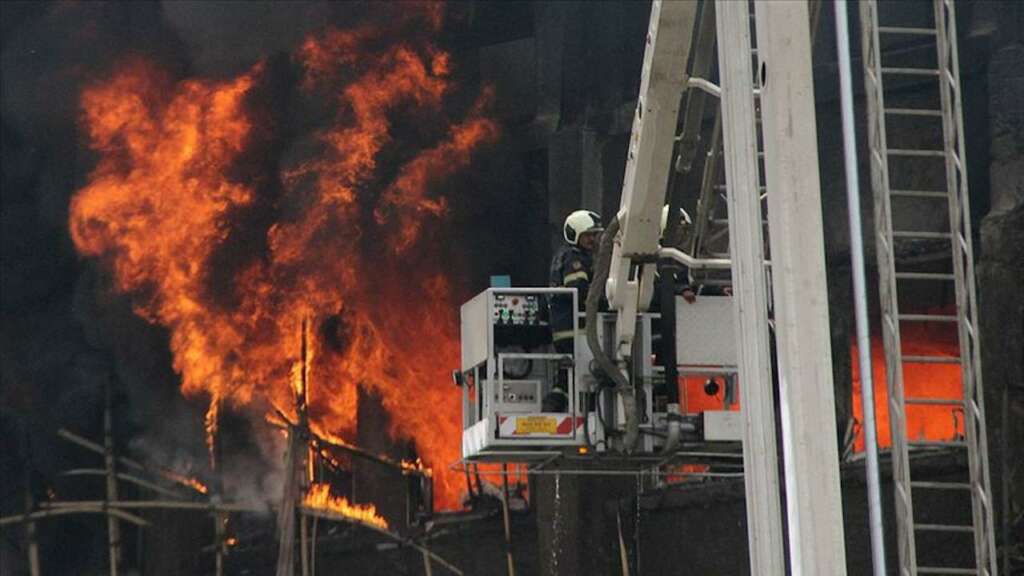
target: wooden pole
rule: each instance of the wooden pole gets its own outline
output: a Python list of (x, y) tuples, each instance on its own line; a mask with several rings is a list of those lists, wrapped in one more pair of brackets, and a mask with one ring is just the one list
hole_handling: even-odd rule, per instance
[(512, 548), (510, 520), (509, 497), (508, 472), (507, 463), (502, 464), (503, 491), (502, 506), (504, 530), (506, 548), (507, 570), (508, 576), (515, 576), (515, 571)]
[(425, 576), (432, 576), (432, 568), (430, 555), (427, 551), (426, 546), (421, 552), (424, 566)]
[(294, 428), (288, 427), (288, 442), (285, 457), (285, 475), (280, 508), (278, 518), (279, 546), (276, 576), (293, 576), (293, 559), (296, 492), (296, 477), (295, 454), (297, 450), (297, 435)]
[(222, 513), (215, 513), (213, 517), (215, 524), (215, 572), (216, 576), (223, 576), (225, 539), (224, 536), (224, 523), (226, 520), (226, 515)]
[[(227, 551), (226, 546), (226, 525), (229, 517), (225, 512), (214, 510), (211, 515), (214, 522), (215, 536), (215, 576), (223, 576), (225, 555)], [(210, 453), (211, 469), (214, 476), (211, 484), (215, 493), (222, 497), (224, 492), (222, 477), (218, 470), (221, 461), (220, 434), (214, 434), (211, 439)], [(215, 410), (213, 417), (217, 420), (213, 422), (213, 430), (220, 430), (219, 418), (220, 410)]]
[[(306, 448), (304, 431), (309, 427), (305, 407), (307, 371), (306, 361), (307, 351), (306, 329), (307, 321), (303, 319), (301, 327), (301, 347), (300, 351), (301, 369), (300, 380), (301, 390), (295, 391), (295, 402), (299, 419), (298, 425), (288, 427), (288, 442), (285, 458), (285, 480), (279, 512), (279, 549), (276, 576), (292, 576), (294, 572), (295, 517), (299, 507), (298, 496), (299, 489), (298, 466), (303, 452)], [(302, 513), (302, 527), (301, 556), (304, 573), (307, 568), (305, 533), (305, 515)]]
[[(307, 338), (308, 318), (303, 318), (301, 326), (300, 376), (301, 388), (297, 397), (299, 417), (300, 432), (303, 443), (303, 457), (301, 461), (303, 472), (302, 492), (307, 492), (313, 479), (311, 467), (313, 461), (309, 444), (308, 425), (308, 412), (307, 408), (309, 380), (308, 375), (308, 342)], [(309, 554), (310, 550), (309, 517), (300, 511), (300, 550), (301, 572), (302, 576), (310, 576), (310, 561)]]
[[(40, 576), (39, 548), (38, 547), (36, 523), (30, 520), (25, 525), (26, 532), (27, 548), (29, 569), (31, 576)], [(28, 446), (24, 476), (25, 487), (25, 514), (30, 515), (34, 507), (32, 488), (31, 444), (28, 444)]]
[[(104, 454), (106, 474), (106, 503), (118, 501), (117, 481), (113, 440), (112, 405), (113, 384), (111, 375), (105, 382), (104, 429)], [(119, 519), (114, 514), (107, 514), (108, 541), (109, 551), (109, 570), (110, 576), (118, 576), (119, 572), (120, 550), (120, 544), (121, 536)]]
[(309, 548), (309, 518), (300, 512), (300, 550), (301, 570), (302, 576), (310, 576)]

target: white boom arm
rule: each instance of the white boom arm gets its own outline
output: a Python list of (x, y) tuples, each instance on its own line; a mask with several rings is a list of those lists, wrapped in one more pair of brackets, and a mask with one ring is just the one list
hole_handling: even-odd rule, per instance
[(647, 309), (653, 293), (654, 265), (659, 248), (661, 211), (665, 199), (681, 96), (687, 84), (686, 68), (694, 31), (698, 2), (684, 2), (655, 0), (652, 5), (638, 101), (633, 124), (618, 217), (621, 230), (615, 240), (606, 291), (611, 308), (617, 311), (616, 340), (619, 357), (630, 356), (635, 329), (637, 313)]

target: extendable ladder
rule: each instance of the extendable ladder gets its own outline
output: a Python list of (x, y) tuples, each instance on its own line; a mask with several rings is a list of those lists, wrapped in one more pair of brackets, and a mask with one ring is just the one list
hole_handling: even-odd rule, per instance
[[(726, 211), (726, 196), (728, 192), (721, 163), (723, 152), (721, 136), (721, 106), (716, 102), (715, 118), (707, 149), (694, 224), (694, 233), (690, 240), (690, 253), (697, 258), (729, 258), (728, 221)], [(764, 181), (764, 154), (760, 115), (759, 95), (760, 85), (760, 63), (756, 41), (755, 18), (752, 0), (749, 3), (752, 47), (751, 54), (754, 76), (755, 119), (757, 126), (759, 173), (759, 192), (762, 203), (763, 227), (767, 226), (767, 210)], [(818, 18), (820, 14), (820, 2), (813, 0), (810, 4), (811, 32), (812, 43), (816, 36)], [(767, 239), (767, 230), (761, 230)]]
[[(902, 3), (897, 8), (869, 0), (860, 3), (871, 172), (874, 206), (883, 340), (885, 350), (897, 522), (900, 575), (961, 574), (996, 576), (997, 570), (979, 347), (971, 225), (964, 144), (954, 2), (950, 0), (934, 0), (932, 7)], [(905, 370), (918, 364), (954, 363), (960, 365), (960, 397), (905, 393)], [(963, 433), (947, 440), (914, 438), (908, 433), (907, 410), (916, 406), (949, 407), (951, 416), (963, 420)], [(958, 357), (906, 354), (909, 326), (922, 323), (931, 327), (956, 324), (959, 343)], [(927, 481), (917, 477), (910, 452), (938, 448), (962, 455), (968, 464), (965, 478)], [(918, 539), (938, 537), (954, 546), (954, 538), (964, 538), (963, 547), (973, 549), (973, 560), (952, 566), (942, 544), (917, 547)], [(922, 294), (953, 295), (956, 307), (920, 309)], [(942, 507), (922, 507), (915, 517), (914, 496), (921, 498), (941, 497)], [(963, 521), (925, 519), (938, 508), (945, 514), (962, 513)]]

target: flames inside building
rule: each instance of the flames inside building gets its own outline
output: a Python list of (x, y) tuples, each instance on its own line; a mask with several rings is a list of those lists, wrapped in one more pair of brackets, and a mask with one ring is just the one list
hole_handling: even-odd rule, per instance
[[(628, 234), (624, 196), (635, 168), (658, 13), (665, 3), (644, 1), (165, 2), (2, 2), (3, 222), (2, 263), (0, 572), (7, 574), (502, 574), (751, 574), (741, 418), (752, 408), (737, 367), (733, 309), (741, 283), (733, 259), (730, 140), (722, 145), (725, 70), (715, 33), (716, 1), (694, 0), (685, 85), (667, 148), (665, 203), (687, 213), (676, 243), (691, 258), (686, 290), (671, 295), (678, 328), (661, 327), (656, 311), (636, 311), (637, 335), (623, 372), (637, 388), (628, 396), (584, 336), (588, 293), (580, 293), (571, 353), (556, 346), (549, 264), (568, 239), (566, 216), (581, 208), (601, 215), (608, 234)], [(887, 573), (908, 561), (900, 496), (901, 453), (916, 466), (911, 484), (954, 484), (970, 472), (967, 494), (915, 496), (910, 524), (972, 526), (976, 542), (939, 530), (916, 538), (917, 555), (985, 564), (988, 575), (1024, 570), (1024, 166), (1024, 9), (1014, 1), (866, 2), (896, 39), (878, 43), (886, 71), (940, 66), (916, 23), (954, 4), (963, 156), (969, 189), (967, 278), (977, 292), (976, 316), (962, 319), (967, 293), (929, 281), (945, 274), (949, 211), (893, 203), (887, 215), (871, 204), (879, 170), (871, 159), (870, 86), (859, 76), (853, 87), (869, 285), (870, 345)], [(808, 8), (822, 236), (835, 427), (818, 432), (836, 450), (847, 572), (867, 575), (872, 569), (862, 371), (859, 366), (843, 156), (835, 3), (810, 0)], [(785, 406), (780, 346), (772, 332), (769, 391), (780, 436), (777, 484), (786, 509)], [(938, 99), (913, 72), (885, 92), (894, 110), (939, 109)], [(949, 147), (947, 132), (893, 120), (890, 149)], [(919, 153), (906, 169), (887, 168), (893, 193), (943, 188)], [(979, 342), (984, 411), (978, 419), (960, 362), (967, 342)], [(868, 9), (850, 2), (854, 76), (871, 60), (859, 41)], [(600, 303), (602, 347), (624, 330), (614, 296)], [(880, 249), (911, 267), (895, 271), (916, 282), (890, 295)], [(884, 218), (924, 231), (888, 246), (873, 232)], [(694, 348), (716, 348), (724, 337), (731, 361), (686, 363)], [(486, 336), (471, 332), (475, 295), (486, 298)], [(884, 318), (892, 305), (909, 321), (892, 337)], [(992, 517), (990, 533), (980, 529), (976, 502), (979, 493)], [(569, 408), (549, 409), (548, 395), (569, 390)], [(725, 316), (700, 316), (711, 301)], [(758, 72), (765, 91), (775, 68)], [(632, 263), (638, 283), (646, 262)], [(967, 458), (945, 444), (970, 447)], [(641, 405), (639, 424), (626, 414)]]

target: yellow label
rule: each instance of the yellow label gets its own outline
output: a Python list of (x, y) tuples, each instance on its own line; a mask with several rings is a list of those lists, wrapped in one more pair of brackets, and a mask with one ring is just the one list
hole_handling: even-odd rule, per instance
[(548, 434), (552, 435), (556, 434), (557, 428), (557, 418), (546, 416), (521, 416), (516, 419), (515, 435), (543, 434)]

